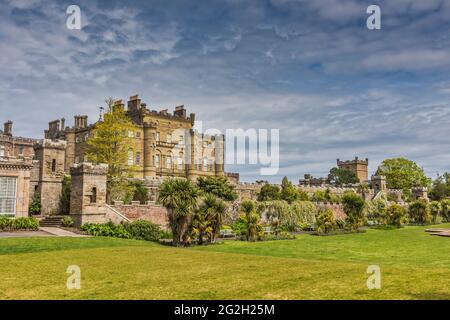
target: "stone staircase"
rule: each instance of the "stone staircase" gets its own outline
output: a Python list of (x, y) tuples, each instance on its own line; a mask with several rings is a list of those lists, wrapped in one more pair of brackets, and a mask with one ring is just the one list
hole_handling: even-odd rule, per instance
[(39, 222), (39, 223), (41, 227), (60, 227), (62, 226), (61, 221), (63, 218), (63, 216), (48, 216), (44, 218)]

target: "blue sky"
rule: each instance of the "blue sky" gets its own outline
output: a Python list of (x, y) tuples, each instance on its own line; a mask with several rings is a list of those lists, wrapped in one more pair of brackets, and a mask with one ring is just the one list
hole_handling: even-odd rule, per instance
[[(92, 122), (98, 118), (98, 109), (106, 97), (125, 98), (136, 93), (153, 109), (171, 108), (182, 103), (201, 120), (204, 128), (276, 128), (280, 130), (280, 170), (277, 176), (259, 177), (259, 166), (228, 166), (228, 171), (239, 171), (243, 180), (266, 179), (277, 182), (284, 174), (296, 182), (305, 172), (324, 177), (337, 159), (369, 158), (371, 174), (384, 158), (402, 156), (411, 158), (420, 164), (430, 177), (449, 170), (450, 156), (450, 1), (436, 0), (357, 1), (353, 0), (286, 0), (254, 1), (232, 0), (210, 1), (80, 1), (0, 0), (0, 120), (13, 119), (15, 134), (40, 138), (49, 121), (64, 117), (71, 126), (74, 114), (88, 114)], [(382, 14), (382, 30), (371, 31), (366, 28), (366, 7), (371, 4), (380, 5)], [(71, 3), (81, 7), (83, 28), (79, 31), (66, 29), (66, 9)]]

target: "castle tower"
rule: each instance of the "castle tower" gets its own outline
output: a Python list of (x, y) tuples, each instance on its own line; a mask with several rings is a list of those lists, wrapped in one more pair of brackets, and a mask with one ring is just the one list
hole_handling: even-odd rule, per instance
[(346, 169), (351, 171), (355, 173), (361, 183), (368, 180), (368, 163), (369, 161), (367, 157), (365, 160), (359, 160), (356, 156), (354, 160), (344, 161), (340, 161), (340, 159), (337, 159), (337, 164), (338, 168), (342, 169)]
[(84, 162), (84, 163), (77, 164), (71, 168), (71, 175), (72, 179), (71, 186), (70, 214), (74, 219), (75, 225), (79, 227), (86, 223), (104, 223), (106, 219), (106, 196), (107, 176), (108, 166), (103, 164), (99, 165), (93, 165), (93, 164)]
[(375, 194), (377, 194), (382, 191), (384, 191), (383, 192), (387, 190), (386, 179), (386, 177), (384, 176), (372, 176), (371, 179), (371, 186), (374, 191)]
[(41, 214), (45, 215), (56, 214), (58, 213), (60, 198), (62, 190), (62, 184), (65, 174), (65, 161), (66, 141), (58, 140), (54, 141), (47, 139), (45, 139), (34, 145), (36, 159), (40, 162), (37, 185), (37, 191), (40, 195), (42, 208)]

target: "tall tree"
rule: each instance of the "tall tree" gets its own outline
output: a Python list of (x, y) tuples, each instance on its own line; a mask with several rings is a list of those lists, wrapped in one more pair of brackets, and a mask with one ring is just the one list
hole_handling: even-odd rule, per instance
[(197, 207), (197, 203), (200, 196), (200, 191), (191, 181), (183, 179), (165, 179), (159, 187), (158, 203), (162, 204), (167, 209), (168, 213), (170, 227), (173, 235), (173, 245), (178, 246), (182, 244), (187, 245), (189, 241), (187, 233), (188, 228), (191, 223), (194, 212)]
[(280, 200), (281, 198), (281, 194), (279, 186), (267, 183), (261, 187), (260, 191), (259, 191), (257, 200), (260, 201), (267, 201)]
[(90, 136), (87, 142), (87, 154), (88, 160), (96, 164), (103, 163), (108, 165), (107, 186), (107, 198), (108, 202), (121, 198), (128, 188), (128, 180), (132, 175), (134, 167), (128, 164), (129, 154), (135, 151), (132, 137), (128, 133), (136, 129), (134, 125), (126, 114), (123, 108), (118, 107), (114, 109), (111, 98), (107, 101), (107, 112), (104, 114), (103, 121), (97, 123)]
[(359, 183), (359, 180), (356, 174), (352, 171), (348, 169), (335, 167), (330, 170), (330, 172), (328, 176), (328, 181), (333, 184), (339, 185)]
[(234, 186), (229, 183), (226, 177), (221, 177), (209, 176), (207, 177), (199, 177), (197, 180), (197, 184), (200, 189), (205, 193), (214, 195), (218, 197), (227, 201), (232, 201), (236, 200), (238, 196), (234, 189)]
[(286, 176), (282, 179), (281, 190), (281, 199), (286, 201), (290, 203), (299, 199), (299, 193), (296, 187), (290, 182)]
[(414, 187), (430, 187), (431, 181), (425, 174), (422, 168), (421, 168), (414, 162), (408, 159), (402, 158), (393, 158), (391, 159), (387, 159), (383, 161), (376, 172), (376, 175), (381, 175), (386, 177), (387, 187), (393, 189), (400, 189), (407, 192)]

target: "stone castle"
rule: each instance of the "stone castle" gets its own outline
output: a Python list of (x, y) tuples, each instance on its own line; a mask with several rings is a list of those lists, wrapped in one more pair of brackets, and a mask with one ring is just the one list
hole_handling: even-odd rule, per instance
[[(49, 122), (48, 129), (44, 131), (44, 139), (36, 139), (16, 137), (12, 134), (12, 121), (7, 121), (4, 125), (4, 130), (0, 132), (0, 213), (19, 217), (28, 215), (29, 203), (36, 194), (42, 203), (42, 215), (56, 214), (58, 210), (64, 176), (72, 174), (73, 209), (80, 214), (87, 210), (94, 212), (98, 201), (103, 202), (106, 169), (86, 165), (87, 140), (101, 119), (89, 125), (87, 115), (75, 115), (73, 126), (66, 126), (65, 118)], [(184, 106), (177, 106), (172, 114), (166, 109), (161, 111), (149, 110), (144, 102), (143, 104), (137, 94), (128, 100), (126, 109), (122, 100), (115, 100), (111, 108), (122, 108), (134, 125), (134, 130), (128, 133), (134, 144), (128, 155), (128, 165), (133, 167), (134, 178), (144, 180), (150, 188), (150, 192), (154, 193), (161, 180), (167, 177), (181, 177), (195, 181), (199, 176), (225, 176), (224, 167), (224, 136), (210, 136), (194, 131), (195, 116), (192, 112), (188, 117)], [(89, 183), (89, 189), (84, 188)]]

